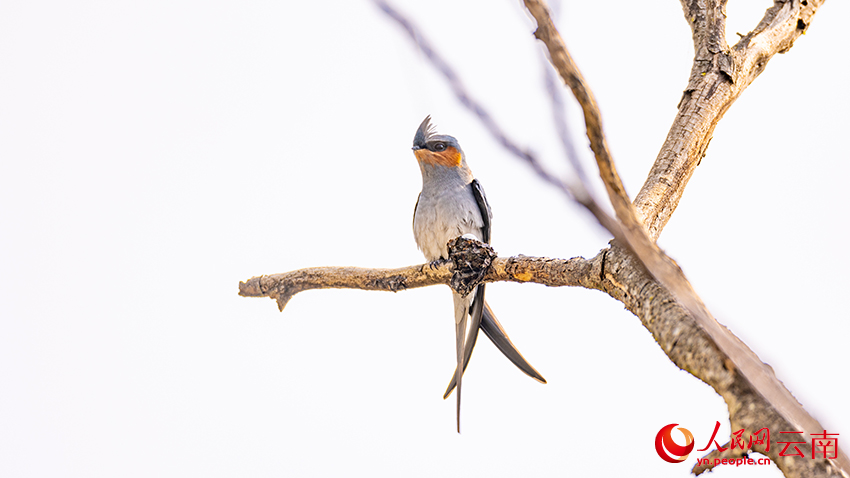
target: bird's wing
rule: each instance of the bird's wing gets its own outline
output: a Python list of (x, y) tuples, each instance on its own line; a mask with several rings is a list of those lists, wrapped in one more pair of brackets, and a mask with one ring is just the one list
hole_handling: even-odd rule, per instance
[(480, 213), (483, 220), (483, 224), (481, 232), (483, 242), (490, 244), (492, 212), (482, 187), (477, 179), (473, 179), (470, 184), (473, 195), (479, 208)]
[(414, 227), (415, 227), (416, 213), (421, 196), (421, 191), (420, 193), (417, 197), (417, 199), (414, 207), (413, 220)]

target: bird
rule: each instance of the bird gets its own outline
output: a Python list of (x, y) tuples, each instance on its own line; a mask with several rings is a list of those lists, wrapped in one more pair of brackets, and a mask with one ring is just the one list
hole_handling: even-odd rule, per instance
[[(419, 165), (422, 176), (422, 188), (414, 208), (413, 229), (415, 242), (432, 268), (449, 259), (447, 243), (456, 237), (469, 235), (485, 243), (490, 242), (492, 212), (483, 189), (467, 164), (465, 155), (456, 138), (436, 133), (429, 114), (422, 122), (415, 133), (412, 149)], [(538, 371), (531, 366), (512, 343), (490, 307), (484, 300), (485, 284), (479, 284), (474, 292), (465, 297), (453, 291), (457, 363), (454, 374), (443, 397), (447, 399), (453, 389), (457, 387), (457, 430), (460, 434), (460, 413), (462, 376), (467, 366), (480, 329), (508, 359), (527, 375), (542, 383), (547, 382)]]

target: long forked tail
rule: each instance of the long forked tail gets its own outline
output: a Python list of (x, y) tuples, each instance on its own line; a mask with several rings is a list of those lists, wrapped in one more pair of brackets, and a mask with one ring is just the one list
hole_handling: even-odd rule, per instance
[(460, 434), (460, 414), (461, 398), (462, 370), (464, 362), (464, 349), (469, 310), (469, 299), (461, 297), (458, 293), (453, 292), (454, 311), (456, 331), (456, 348), (457, 362), (456, 373), (458, 377), (457, 384), (457, 430)]
[[(477, 340), (478, 332), (482, 317), (485, 304), (484, 300), (485, 284), (477, 286), (469, 311), (470, 321), (467, 334), (464, 343), (464, 351), (463, 372), (468, 366), (472, 352)], [(456, 387), (459, 370), (456, 368), (451, 381), (443, 397), (445, 400)]]
[[(487, 303), (483, 301), (483, 284), (476, 293), (476, 299), (471, 308), (470, 313), (472, 320), (471, 327), (475, 326), (476, 312), (481, 309), (480, 322), (480, 329), (509, 360), (525, 374), (541, 383), (547, 383), (545, 379), (522, 355), (510, 339)], [(463, 371), (465, 371), (469, 363), (471, 353), (477, 338), (477, 330), (471, 330), (465, 344)], [(447, 398), (457, 385), (457, 368), (442, 398)], [(482, 301), (478, 301), (477, 297), (481, 297)]]

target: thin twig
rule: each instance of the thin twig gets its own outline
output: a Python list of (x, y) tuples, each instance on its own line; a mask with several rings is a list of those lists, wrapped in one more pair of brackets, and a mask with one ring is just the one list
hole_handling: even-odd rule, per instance
[(477, 117), (492, 136), (500, 144), (509, 152), (525, 162), (546, 182), (554, 186), (568, 196), (572, 198), (572, 192), (568, 186), (545, 168), (532, 153), (525, 148), (521, 148), (515, 141), (511, 139), (497, 123), (484, 105), (472, 97), (453, 68), (448, 63), (433, 47), (421, 31), (408, 19), (400, 12), (383, 0), (374, 0), (375, 4), (386, 14), (401, 26), (437, 71), (441, 73), (446, 80), (458, 101)]
[[(516, 142), (509, 138), (481, 103), (474, 99), (464, 86), (459, 76), (443, 57), (434, 49), (421, 31), (408, 19), (384, 0), (374, 0), (375, 4), (386, 14), (400, 25), (419, 48), (434, 68), (443, 75), (459, 102), (472, 112), (481, 122), (494, 139), (513, 155), (527, 163), (536, 174), (545, 182), (553, 186), (567, 196), (585, 207), (603, 227), (613, 234), (615, 238), (626, 244), (617, 221), (606, 212), (593, 197), (585, 185), (586, 179), (577, 155), (569, 156), (580, 181), (569, 184), (550, 173), (534, 155), (526, 149), (519, 147)], [(565, 147), (573, 151), (568, 136), (565, 132), (562, 136)]]
[[(556, 79), (553, 69), (552, 64), (541, 57), (544, 85), (552, 107), (553, 121), (556, 132), (560, 140), (564, 153), (579, 181), (580, 185), (570, 184), (571, 189), (576, 189), (580, 187), (590, 188), (590, 182), (581, 163), (579, 155), (571, 136), (566, 114), (566, 106), (562, 91), (562, 85)], [(556, 17), (561, 3), (556, 0), (551, 4), (553, 16)]]

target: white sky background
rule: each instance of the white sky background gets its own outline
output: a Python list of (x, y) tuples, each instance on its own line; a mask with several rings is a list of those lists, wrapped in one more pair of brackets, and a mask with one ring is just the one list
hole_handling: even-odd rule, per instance
[[(524, 355), (550, 382), (543, 386), (522, 375), (482, 336), (464, 380), (462, 436), (454, 432), (454, 400), (440, 399), (454, 367), (454, 330), (448, 288), (434, 287), (397, 293), (328, 290), (298, 294), (281, 314), (271, 300), (238, 297), (237, 282), (257, 275), (322, 265), (397, 267), (423, 262), (412, 236), (410, 216), (422, 181), (410, 147), (417, 124), (430, 113), (440, 131), (458, 137), (494, 208), (493, 246), (501, 255), (593, 256), (609, 239), (588, 215), (547, 187), (491, 140), (477, 121), (459, 105), (402, 31), (368, 2), (37, 2), (7, 1), (0, 7), (0, 475), (7, 477), (288, 476), (584, 476), (588, 475), (685, 476), (701, 453), (693, 452), (686, 464), (670, 465), (656, 457), (653, 440), (660, 427), (675, 422), (691, 430), (702, 449), (718, 419), (729, 434), (726, 406), (708, 386), (674, 366), (635, 317), (602, 292), (501, 283), (488, 286), (488, 300)], [(850, 5), (830, 0), (788, 55), (778, 55), (723, 119), (660, 243), (677, 260), (716, 316), (760, 355), (828, 431), (850, 435), (847, 401), (848, 339), (846, 189), (847, 27)], [(676, 0), (645, 7), (635, 2), (563, 2), (559, 27), (601, 106), (610, 145), (630, 195), (636, 195), (670, 127), (693, 57), (690, 32)], [(566, 171), (542, 85), (540, 49), (518, 1), (397, 2), (461, 74), (466, 85), (513, 137), (560, 171)], [(729, 36), (752, 29), (769, 2), (730, 0)], [(718, 468), (717, 476), (780, 476), (775, 467)], [(574, 105), (570, 108), (579, 148), (585, 145)]]

